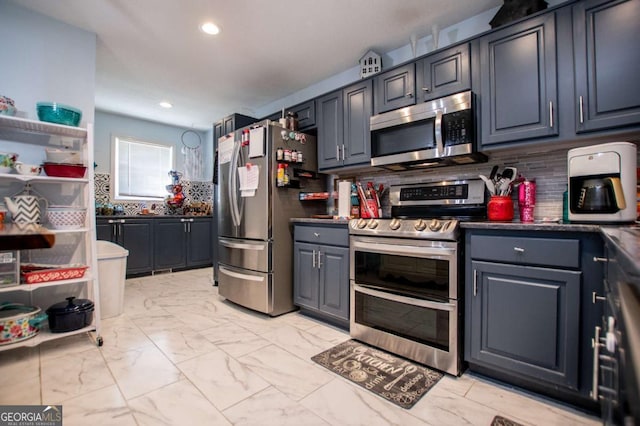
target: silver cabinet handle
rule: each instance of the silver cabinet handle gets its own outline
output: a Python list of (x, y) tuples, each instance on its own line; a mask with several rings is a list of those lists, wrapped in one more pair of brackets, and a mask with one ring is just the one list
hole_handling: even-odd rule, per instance
[(549, 114), (550, 124), (550, 128), (552, 128), (554, 127), (553, 110), (553, 103), (551, 100), (549, 103)]
[(344, 161), (346, 159), (345, 152), (345, 144), (342, 144), (342, 160)]
[(406, 93), (406, 97), (408, 98), (412, 98), (413, 96), (413, 94), (411, 93)]
[(427, 92), (431, 91), (430, 90), (429, 88), (425, 87), (424, 88), (423, 86), (422, 91)]
[(598, 296), (597, 293), (598, 292), (593, 291), (592, 294), (592, 303), (594, 304), (598, 301), (605, 301), (607, 300), (606, 297), (602, 296)]
[(583, 96), (579, 96), (579, 120), (581, 124), (584, 123), (583, 103)]
[(477, 270), (474, 269), (473, 274), (473, 295), (476, 296), (477, 294)]
[(316, 251), (315, 248), (312, 252), (312, 268), (316, 268)]
[(339, 162), (340, 158), (340, 149), (339, 145), (336, 145), (336, 158)]
[(319, 237), (319, 233), (315, 232), (314, 231), (314, 236), (317, 237)]
[(120, 219), (119, 223), (120, 221), (120, 223), (124, 223), (127, 221), (124, 219)]
[(110, 224), (116, 223), (116, 221), (109, 219), (108, 222)]
[(599, 349), (601, 344), (599, 343), (600, 337), (600, 333), (601, 329), (598, 325), (595, 328), (594, 338), (592, 338), (593, 358), (592, 381), (592, 390), (590, 393), (591, 398), (596, 401), (598, 401), (598, 393), (599, 387), (598, 388), (599, 365)]
[(525, 251), (525, 249), (518, 247), (514, 247), (514, 251), (518, 252), (519, 253), (524, 253)]
[(317, 264), (318, 269), (320, 269), (322, 266), (321, 259), (322, 253), (319, 249), (318, 253), (318, 257)]
[(600, 262), (604, 263), (608, 262), (608, 259), (606, 258), (594, 256), (593, 259), (594, 262)]

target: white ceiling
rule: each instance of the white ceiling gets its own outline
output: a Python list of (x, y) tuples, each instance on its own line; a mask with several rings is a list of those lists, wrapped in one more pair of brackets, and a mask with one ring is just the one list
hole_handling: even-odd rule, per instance
[[(213, 121), (233, 112), (250, 115), (256, 110), (313, 84), (358, 65), (358, 59), (370, 49), (383, 53), (409, 44), (412, 33), (419, 38), (431, 35), (432, 24), (445, 28), (501, 4), (501, 0), (153, 0), (13, 0), (16, 4), (97, 34), (96, 94), (95, 99), (96, 108), (180, 126), (209, 129)], [(223, 30), (217, 37), (207, 36), (198, 29), (204, 20), (214, 20)], [(157, 105), (162, 100), (169, 100), (175, 107), (165, 111)]]

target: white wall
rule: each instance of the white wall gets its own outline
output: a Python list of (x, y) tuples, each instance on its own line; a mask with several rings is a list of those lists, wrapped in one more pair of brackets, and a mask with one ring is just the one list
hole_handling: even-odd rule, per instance
[[(99, 173), (112, 173), (111, 152), (112, 140), (114, 136), (137, 138), (144, 141), (158, 143), (173, 146), (176, 163), (175, 170), (185, 173), (184, 163), (185, 157), (182, 153), (182, 134), (189, 129), (130, 117), (97, 110), (94, 133), (95, 155), (94, 159), (97, 164), (95, 171)], [(194, 180), (212, 181), (212, 132), (196, 131), (201, 141), (201, 154), (203, 162), (203, 175), (198, 179), (189, 179)], [(191, 144), (191, 139), (187, 139), (187, 144)]]
[(94, 122), (96, 47), (96, 38), (94, 34), (33, 12), (15, 5), (5, 0), (0, 0), (0, 57), (2, 61), (0, 68), (0, 94), (12, 98), (23, 117), (37, 120), (36, 103), (40, 101), (51, 101), (66, 104), (80, 109), (83, 113), (81, 126), (86, 128), (86, 123)]
[[(297, 104), (327, 93), (333, 90), (360, 80), (360, 69), (357, 63), (359, 59), (354, 59), (354, 67), (339, 73), (292, 94), (262, 106), (256, 106), (254, 116), (263, 117), (280, 110)], [(452, 26), (441, 29), (439, 33), (437, 50), (466, 39), (471, 38), (491, 29), (489, 23), (500, 7), (496, 7)], [(428, 35), (417, 40), (415, 57), (410, 43), (389, 52), (380, 52), (382, 57), (383, 69), (388, 69), (435, 50), (433, 35)], [(570, 0), (547, 0), (548, 6), (552, 7)]]

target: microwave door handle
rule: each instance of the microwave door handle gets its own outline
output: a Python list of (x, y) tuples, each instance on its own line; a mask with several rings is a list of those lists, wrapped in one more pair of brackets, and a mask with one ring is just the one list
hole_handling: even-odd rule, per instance
[(437, 152), (440, 156), (444, 153), (444, 149), (442, 135), (442, 122), (443, 114), (442, 110), (437, 110), (435, 118), (435, 129), (434, 129)]

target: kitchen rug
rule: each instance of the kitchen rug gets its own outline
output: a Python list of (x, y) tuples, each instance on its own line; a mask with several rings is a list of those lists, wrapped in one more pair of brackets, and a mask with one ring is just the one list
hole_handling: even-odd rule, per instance
[(498, 415), (499, 416), (495, 416), (491, 424), (491, 426), (523, 426), (521, 424), (506, 418)]
[(353, 340), (349, 340), (310, 358), (316, 363), (405, 409), (409, 409), (443, 377), (444, 374)]

